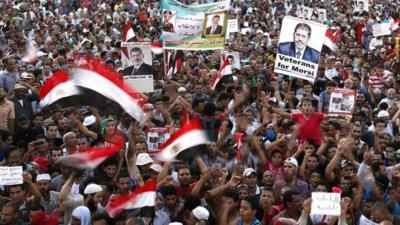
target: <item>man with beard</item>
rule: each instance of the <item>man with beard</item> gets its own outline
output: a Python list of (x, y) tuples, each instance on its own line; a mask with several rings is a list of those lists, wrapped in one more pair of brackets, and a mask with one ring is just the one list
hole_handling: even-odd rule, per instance
[(89, 184), (88, 184), (84, 190), (84, 203), (86, 207), (88, 207), (91, 213), (92, 214), (96, 213), (100, 213), (104, 211), (104, 209), (101, 205), (100, 202), (102, 199), (102, 191), (103, 191), (101, 186), (97, 184), (93, 183)]
[(46, 174), (39, 174), (36, 179), (36, 184), (42, 196), (40, 204), (43, 206), (45, 211), (49, 214), (51, 214), (58, 206), (59, 192), (54, 191), (50, 191), (50, 184), (51, 178), (49, 174), (45, 173)]
[(14, 103), (10, 101), (5, 98), (6, 94), (4, 90), (4, 88), (0, 87), (0, 130), (5, 130), (9, 132), (12, 135), (14, 131), (15, 120), (15, 116)]
[(144, 55), (142, 49), (137, 47), (135, 47), (130, 50), (130, 60), (132, 64), (132, 66), (130, 66), (124, 69), (123, 74), (126, 75), (144, 75), (153, 74), (153, 70), (152, 66), (148, 65), (149, 64), (144, 63), (143, 58), (144, 60)]

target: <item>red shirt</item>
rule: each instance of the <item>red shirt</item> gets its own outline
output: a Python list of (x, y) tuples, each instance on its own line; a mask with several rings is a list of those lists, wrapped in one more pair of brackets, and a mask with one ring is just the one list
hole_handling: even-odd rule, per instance
[(264, 215), (264, 223), (265, 225), (269, 225), (272, 224), (272, 221), (274, 217), (278, 214), (279, 214), (280, 210), (273, 206), (270, 211), (271, 212), (265, 212)]
[(307, 139), (311, 139), (319, 146), (321, 143), (321, 131), (320, 124), (321, 122), (324, 118), (324, 113), (314, 112), (311, 115), (307, 120), (304, 116), (303, 113), (293, 113), (291, 119), (296, 122), (299, 126), (299, 135), (300, 143), (302, 143)]

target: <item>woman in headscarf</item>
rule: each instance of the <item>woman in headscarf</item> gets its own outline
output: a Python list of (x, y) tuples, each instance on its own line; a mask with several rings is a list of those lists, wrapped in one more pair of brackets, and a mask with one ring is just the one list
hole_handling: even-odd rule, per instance
[(75, 208), (72, 213), (71, 220), (70, 219), (69, 225), (91, 225), (91, 218), (90, 211), (87, 207), (83, 206), (78, 206), (80, 207)]

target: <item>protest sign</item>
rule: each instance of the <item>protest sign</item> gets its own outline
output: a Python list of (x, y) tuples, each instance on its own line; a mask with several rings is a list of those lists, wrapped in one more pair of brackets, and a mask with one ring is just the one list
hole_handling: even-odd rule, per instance
[(330, 97), (330, 101), (328, 111), (328, 115), (331, 116), (347, 116), (351, 117), (352, 115), (352, 111), (355, 101), (355, 91), (350, 89), (335, 88), (331, 93)]
[(313, 13), (313, 9), (309, 7), (305, 6), (302, 6), (301, 15), (298, 17), (305, 19), (311, 19)]
[(362, 214), (359, 221), (359, 225), (378, 225), (378, 224), (370, 220), (363, 215)]
[(0, 185), (14, 185), (21, 184), (23, 183), (23, 179), (22, 175), (23, 171), (22, 166), (6, 167), (5, 166), (3, 167), (4, 166), (0, 167)]
[(313, 82), (317, 76), (319, 59), (320, 59), (320, 54), (325, 37), (326, 28), (325, 25), (311, 21), (308, 21), (293, 17), (287, 16), (283, 19), (279, 41), (278, 52), (276, 59), (274, 71), (278, 73), (299, 78)]
[(353, 16), (358, 19), (363, 19), (364, 14), (365, 15), (368, 15), (369, 7), (369, 0), (355, 0), (353, 1), (354, 7)]
[(127, 48), (128, 56), (129, 56), (128, 61), (123, 64), (124, 69), (123, 72), (124, 75), (146, 75), (153, 74), (153, 70), (151, 66), (152, 64), (152, 59), (151, 44), (148, 42), (122, 42), (120, 47)]
[(239, 31), (238, 20), (236, 19), (229, 19), (227, 23), (228, 24), (227, 28), (227, 32), (228, 34), (230, 33), (237, 32)]
[[(230, 65), (234, 67), (236, 69), (240, 69), (240, 56), (239, 52), (234, 52), (224, 51), (224, 58), (228, 58), (229, 64)], [(224, 61), (221, 61), (221, 65), (222, 63)]]
[(147, 131), (147, 137), (148, 149), (150, 153), (158, 151), (160, 146), (167, 140), (170, 138), (170, 133), (168, 128), (162, 127), (155, 127), (153, 128), (149, 128)]
[(230, 1), (224, 1), (206, 4), (196, 5), (185, 5), (176, 0), (161, 0), (163, 32), (161, 37), (164, 41), (164, 48), (167, 49), (190, 50), (204, 50), (223, 49), (224, 47), (226, 33), (227, 29), (228, 13), (230, 6)]
[(312, 192), (312, 196), (311, 213), (313, 215), (326, 215), (339, 216), (340, 214), (341, 209), (340, 202), (341, 198), (340, 193), (317, 192)]
[(391, 35), (390, 23), (379, 23), (372, 25), (372, 28), (373, 36), (376, 37), (382, 36)]
[(154, 92), (154, 80), (153, 75), (130, 75), (128, 76), (124, 76), (124, 79), (128, 85), (132, 87), (137, 91), (143, 93), (150, 93)]

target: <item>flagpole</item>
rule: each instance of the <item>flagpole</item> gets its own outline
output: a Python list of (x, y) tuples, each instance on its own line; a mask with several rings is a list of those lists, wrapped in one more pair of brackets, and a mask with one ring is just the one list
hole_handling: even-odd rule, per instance
[(166, 57), (168, 56), (166, 56), (168, 52), (168, 50), (163, 49), (163, 54), (164, 70), (164, 74), (165, 78), (168, 78), (168, 74), (167, 67), (168, 67)]

